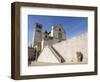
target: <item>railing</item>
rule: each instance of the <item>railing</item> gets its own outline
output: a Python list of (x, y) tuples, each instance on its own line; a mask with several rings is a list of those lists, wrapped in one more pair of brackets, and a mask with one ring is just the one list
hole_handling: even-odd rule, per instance
[(59, 53), (53, 46), (48, 46), (48, 47), (54, 55), (58, 60), (60, 63), (64, 63), (65, 61), (65, 60)]

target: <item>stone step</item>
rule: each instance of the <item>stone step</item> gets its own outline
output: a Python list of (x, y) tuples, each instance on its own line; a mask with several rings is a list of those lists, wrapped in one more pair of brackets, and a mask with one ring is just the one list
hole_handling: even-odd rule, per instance
[(49, 46), (49, 48), (59, 61), (60, 63), (64, 63), (65, 61), (65, 60), (58, 52), (53, 46)]

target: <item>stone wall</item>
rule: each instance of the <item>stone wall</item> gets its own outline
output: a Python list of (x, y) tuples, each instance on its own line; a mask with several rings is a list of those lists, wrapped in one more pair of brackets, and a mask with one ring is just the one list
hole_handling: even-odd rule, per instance
[(77, 52), (81, 52), (83, 55), (83, 62), (81, 63), (87, 63), (88, 57), (87, 59), (88, 55), (88, 40), (87, 33), (83, 33), (82, 35), (74, 37), (74, 38), (64, 41), (61, 42), (53, 45), (56, 50), (64, 57), (67, 63), (73, 63), (77, 62), (78, 64), (77, 57)]
[[(87, 33), (84, 33), (79, 36), (74, 37), (74, 38), (63, 41), (55, 44), (53, 46), (60, 55), (64, 58), (66, 62), (64, 63), (75, 63), (73, 64), (77, 63), (75, 64), (80, 63), (87, 63), (88, 59), (88, 45), (87, 47), (88, 43), (88, 40)], [(38, 61), (43, 62), (44, 62), (59, 63), (61, 62), (58, 62), (56, 56), (55, 58), (54, 53), (52, 53), (48, 47), (45, 47), (41, 54), (40, 55)], [(83, 61), (82, 62), (78, 62), (77, 59), (77, 52), (81, 52), (83, 55)]]

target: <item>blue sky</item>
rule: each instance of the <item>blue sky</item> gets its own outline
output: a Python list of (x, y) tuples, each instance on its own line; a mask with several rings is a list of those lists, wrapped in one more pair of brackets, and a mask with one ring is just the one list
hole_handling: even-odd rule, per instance
[(55, 24), (59, 24), (63, 25), (63, 27), (66, 32), (66, 38), (69, 39), (75, 36), (77, 36), (84, 32), (87, 32), (88, 28), (88, 18), (86, 17), (71, 17), (67, 16), (69, 17), (65, 16), (67, 17), (61, 16), (49, 16), (35, 15), (29, 15), (28, 18), (28, 44), (31, 44), (33, 35), (34, 27), (35, 27), (35, 23), (37, 22), (43, 25), (42, 29), (43, 31), (48, 30), (46, 31), (51, 31), (51, 26)]

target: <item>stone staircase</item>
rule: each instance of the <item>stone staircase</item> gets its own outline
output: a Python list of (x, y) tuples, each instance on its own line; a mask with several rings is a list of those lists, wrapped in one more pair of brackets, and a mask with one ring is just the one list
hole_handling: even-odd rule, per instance
[(54, 55), (58, 60), (60, 63), (64, 63), (65, 61), (65, 60), (59, 53), (53, 46), (48, 46), (48, 47)]

